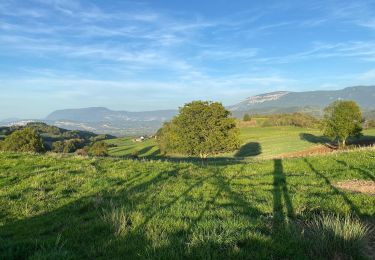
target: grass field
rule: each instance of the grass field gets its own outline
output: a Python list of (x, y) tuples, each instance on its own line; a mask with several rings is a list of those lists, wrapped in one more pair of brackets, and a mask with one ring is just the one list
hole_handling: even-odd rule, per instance
[[(359, 259), (364, 257), (366, 245), (356, 241), (355, 223), (375, 223), (375, 196), (343, 191), (335, 187), (336, 181), (358, 179), (375, 180), (375, 149), (370, 149), (307, 158), (262, 160), (248, 163), (229, 163), (225, 165), (203, 165), (191, 163), (176, 163), (157, 161), (136, 161), (111, 158), (86, 158), (52, 155), (36, 155), (0, 153), (0, 259), (125, 259), (312, 259), (332, 259), (338, 256)], [(359, 219), (346, 225), (350, 233), (334, 231), (328, 226), (308, 225), (314, 215), (328, 214), (351, 215)]]
[(160, 152), (157, 146), (156, 140), (154, 139), (147, 139), (146, 141), (142, 142), (135, 142), (134, 143), (133, 138), (127, 137), (123, 137), (121, 138), (111, 139), (105, 141), (109, 144), (113, 144), (117, 146), (109, 149), (109, 154), (112, 156), (130, 156), (134, 153), (137, 152), (137, 153), (140, 157), (151, 156), (159, 156)]
[[(284, 127), (255, 127), (241, 128), (241, 133), (240, 138), (243, 145), (240, 149), (234, 153), (219, 155), (222, 156), (231, 158), (235, 157), (256, 158), (272, 158), (279, 155), (294, 152), (306, 150), (317, 146), (328, 141), (327, 139), (322, 137), (320, 131), (316, 129), (311, 129), (288, 126)], [(154, 139), (150, 139), (144, 142), (133, 142), (131, 138), (118, 138), (116, 139), (108, 140), (107, 143), (117, 145), (117, 147), (110, 148), (109, 153), (113, 156), (131, 156), (135, 151), (141, 157), (151, 157), (160, 156), (160, 152)], [(363, 131), (365, 136), (375, 136), (375, 129)]]

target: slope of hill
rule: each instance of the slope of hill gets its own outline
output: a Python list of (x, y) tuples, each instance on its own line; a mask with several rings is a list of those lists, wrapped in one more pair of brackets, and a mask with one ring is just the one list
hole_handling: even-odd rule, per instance
[(108, 135), (98, 135), (92, 132), (87, 131), (75, 130), (69, 130), (61, 128), (54, 126), (48, 125), (42, 122), (30, 122), (24, 125), (16, 125), (8, 127), (0, 127), (0, 141), (15, 131), (20, 130), (26, 127), (34, 129), (41, 135), (44, 144), (47, 151), (51, 150), (54, 142), (60, 141), (62, 142), (66, 142), (70, 140), (79, 143), (77, 146), (72, 152), (76, 149), (81, 148), (94, 142), (100, 140), (109, 139), (114, 138), (114, 136)]
[[(188, 163), (175, 163), (156, 161), (141, 161), (89, 158), (0, 153), (0, 259), (120, 259), (125, 257), (129, 259), (246, 259), (250, 257), (255, 259), (334, 259), (338, 255), (340, 259), (365, 259), (364, 254), (373, 247), (356, 232), (359, 223), (373, 221), (375, 214), (375, 196), (338, 189), (337, 182), (356, 179), (370, 181), (374, 179), (375, 149), (357, 152), (343, 153), (327, 156), (284, 160), (278, 159), (247, 164), (241, 163), (217, 166)], [(320, 214), (337, 214), (341, 216), (353, 215), (359, 220), (346, 222), (344, 228), (334, 226), (338, 218), (332, 219), (332, 225), (313, 225), (312, 219)]]
[(235, 105), (229, 107), (229, 109), (235, 112), (242, 111), (250, 111), (254, 113), (271, 113), (275, 111), (279, 113), (284, 112), (297, 112), (302, 110), (318, 112), (327, 105), (336, 100), (355, 100), (360, 105), (363, 110), (375, 109), (375, 86), (357, 86), (355, 87), (349, 87), (341, 90), (323, 91), (292, 92), (285, 91), (268, 93), (250, 97), (243, 101)]
[[(258, 159), (265, 159), (281, 157), (287, 157), (300, 156), (306, 154), (326, 153), (330, 151), (325, 144), (330, 142), (329, 138), (323, 136), (320, 130), (316, 129), (287, 126), (279, 126), (277, 127), (245, 127), (240, 129), (240, 133), (241, 145), (240, 149), (232, 153), (221, 154), (215, 159), (224, 158), (235, 158), (243, 160)], [(133, 157), (135, 154), (140, 157), (151, 158), (173, 158), (173, 154), (170, 157), (162, 155), (155, 139), (151, 138), (143, 142), (134, 142), (132, 138), (128, 137), (122, 137), (105, 141), (112, 146), (109, 150), (110, 156), (129, 157)], [(363, 136), (359, 139), (350, 139), (348, 143), (350, 145), (363, 143), (367, 144), (375, 143), (375, 129), (367, 129), (363, 131)]]

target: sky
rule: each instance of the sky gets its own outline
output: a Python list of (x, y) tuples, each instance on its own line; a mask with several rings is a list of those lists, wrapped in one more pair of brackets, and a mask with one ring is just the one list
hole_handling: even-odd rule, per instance
[(116, 110), (140, 111), (162, 109), (175, 109), (192, 100), (210, 100), (219, 101), (226, 105), (235, 104), (252, 95), (279, 90), (300, 91), (338, 89), (355, 85), (375, 85), (375, 1), (313, 1), (297, 1), (199, 0), (151, 0), (147, 1), (97, 0), (0, 0), (0, 119), (11, 117), (28, 118), (42, 118), (56, 109), (104, 106)]

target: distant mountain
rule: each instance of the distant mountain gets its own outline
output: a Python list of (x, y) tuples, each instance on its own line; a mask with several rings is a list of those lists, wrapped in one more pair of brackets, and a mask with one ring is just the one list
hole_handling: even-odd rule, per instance
[(120, 111), (116, 111), (103, 107), (89, 107), (91, 108), (70, 109), (58, 110), (53, 112), (46, 117), (44, 121), (50, 124), (69, 129), (76, 129), (90, 131), (97, 133), (107, 133), (115, 135), (126, 135), (149, 134), (153, 134), (161, 127), (162, 123), (169, 120), (177, 114), (177, 110), (167, 110), (145, 111), (138, 112)]
[(375, 86), (358, 86), (354, 87), (349, 87), (341, 90), (325, 91), (290, 92), (286, 91), (273, 92), (250, 97), (243, 101), (228, 108), (237, 115), (240, 112), (263, 113), (284, 113), (297, 112), (297, 111), (317, 114), (321, 113), (322, 109), (335, 100), (355, 100), (361, 107), (365, 111), (375, 109)]
[(47, 121), (66, 120), (81, 122), (102, 122), (125, 121), (164, 121), (168, 120), (178, 113), (176, 110), (167, 110), (145, 111), (140, 112), (118, 111), (111, 110), (107, 108), (101, 107), (89, 107), (91, 108), (72, 109), (58, 110), (53, 112), (45, 118)]
[[(349, 87), (341, 90), (323, 91), (312, 91), (300, 92), (280, 91), (262, 94), (250, 97), (239, 103), (232, 106), (227, 107), (235, 117), (241, 117), (246, 112), (253, 114), (274, 114), (300, 112), (311, 114), (318, 116), (322, 114), (323, 108), (335, 100), (355, 100), (361, 107), (366, 118), (375, 118), (375, 86), (358, 86), (354, 87)], [(36, 120), (67, 129), (74, 130), (82, 130), (115, 135), (138, 135), (153, 134), (162, 126), (163, 122), (168, 121), (179, 112), (176, 110), (164, 110), (133, 112), (125, 111), (116, 111), (101, 107), (92, 107), (88, 108), (57, 110), (48, 115), (44, 120)], [(10, 119), (5, 122), (0, 122), (0, 125), (24, 125), (35, 120), (20, 120)]]

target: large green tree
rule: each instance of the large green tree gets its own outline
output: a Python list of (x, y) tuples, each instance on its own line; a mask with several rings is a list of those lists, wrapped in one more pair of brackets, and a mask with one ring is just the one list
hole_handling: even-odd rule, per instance
[(10, 135), (6, 137), (2, 144), (2, 150), (8, 151), (21, 152), (34, 152), (38, 153), (46, 151), (41, 137), (37, 132), (37, 131), (31, 128), (26, 127), (25, 129), (15, 131)]
[(329, 137), (338, 142), (339, 146), (345, 146), (347, 141), (348, 137), (361, 135), (362, 127), (362, 114), (360, 109), (356, 102), (352, 101), (336, 101), (331, 104), (324, 110), (323, 129), (325, 135)]
[(164, 125), (162, 129), (158, 133), (158, 140), (161, 151), (165, 153), (178, 153), (191, 156), (198, 156), (202, 158), (207, 158), (208, 156), (235, 150), (239, 147), (239, 131), (236, 125), (235, 119), (230, 117), (230, 112), (225, 109), (220, 102), (194, 101), (181, 107), (178, 115), (172, 121)]

